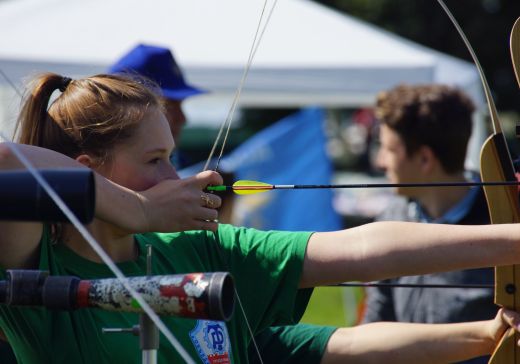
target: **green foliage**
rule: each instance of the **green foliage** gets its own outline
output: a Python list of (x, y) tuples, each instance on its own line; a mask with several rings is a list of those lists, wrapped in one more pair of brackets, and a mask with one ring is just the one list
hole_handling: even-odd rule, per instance
[[(513, 74), (509, 53), (509, 37), (512, 26), (516, 18), (520, 16), (520, 0), (444, 0), (461, 25), (468, 38), (472, 44), (483, 67), (491, 87), (495, 94), (498, 109), (520, 111), (520, 93)], [(436, 0), (315, 0), (318, 2), (352, 15), (421, 44), (469, 61), (470, 57), (459, 36)]]
[(300, 322), (306, 323), (344, 327), (354, 325), (358, 319), (358, 315), (357, 310), (363, 298), (363, 290), (359, 288), (322, 287), (321, 287), (317, 287), (314, 291), (306, 311)]

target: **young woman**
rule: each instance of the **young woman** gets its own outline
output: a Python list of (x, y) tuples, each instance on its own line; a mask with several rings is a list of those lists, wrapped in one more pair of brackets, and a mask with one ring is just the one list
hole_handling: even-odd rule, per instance
[[(351, 280), (371, 280), (397, 276), (520, 262), (520, 226), (508, 225), (476, 227), (404, 223), (377, 223), (337, 232), (319, 233), (287, 232), (264, 232), (213, 223), (220, 203), (219, 197), (202, 192), (206, 186), (223, 182), (217, 173), (205, 172), (186, 180), (179, 180), (169, 160), (175, 145), (158, 97), (145, 85), (117, 76), (100, 75), (74, 81), (54, 74), (46, 74), (35, 80), (21, 112), (17, 147), (38, 167), (87, 167), (96, 171), (97, 193), (96, 219), (87, 227), (126, 275), (145, 275), (144, 245), (151, 244), (154, 249), (153, 274), (170, 274), (200, 271), (231, 271), (248, 320), (254, 333), (270, 325), (297, 321), (305, 308), (312, 286)], [(19, 361), (24, 363), (63, 362), (140, 362), (138, 338), (128, 335), (103, 335), (102, 327), (130, 327), (137, 323), (137, 315), (84, 309), (72, 312), (50, 311), (38, 308), (18, 308), (1, 306), (0, 325), (14, 349)], [(375, 324), (352, 329), (340, 329), (330, 338), (323, 362), (351, 359), (366, 363), (395, 355), (398, 362), (448, 362), (489, 353), (509, 325), (517, 327), (518, 315), (506, 310), (491, 321), (446, 325)], [(39, 223), (2, 222), (0, 238), (2, 277), (6, 268), (42, 268), (54, 275), (72, 275), (88, 279), (113, 276), (73, 226)], [(247, 346), (250, 339), (244, 316), (237, 311), (229, 323), (170, 318), (163, 320), (194, 359), (204, 362), (247, 362)], [(0, 169), (21, 168), (8, 144), (0, 144)], [(180, 362), (180, 357), (168, 343), (162, 342), (158, 356), (159, 362)], [(59, 89), (62, 93), (49, 105), (50, 96)]]

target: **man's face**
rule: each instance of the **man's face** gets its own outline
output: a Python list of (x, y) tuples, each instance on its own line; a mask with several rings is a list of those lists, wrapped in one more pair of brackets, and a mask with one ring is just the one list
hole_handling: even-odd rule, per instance
[(182, 102), (181, 100), (177, 100), (165, 99), (166, 118), (167, 118), (175, 143), (178, 145), (180, 136), (183, 128), (186, 123), (186, 118), (183, 112), (181, 104)]
[[(390, 183), (413, 183), (422, 182), (420, 174), (420, 156), (416, 153), (410, 156), (407, 155), (405, 145), (398, 133), (385, 125), (381, 125), (379, 134), (380, 142), (380, 148), (378, 152), (376, 161), (377, 167), (384, 170)], [(418, 189), (406, 188), (397, 188), (396, 193), (405, 196), (412, 197), (419, 192)]]

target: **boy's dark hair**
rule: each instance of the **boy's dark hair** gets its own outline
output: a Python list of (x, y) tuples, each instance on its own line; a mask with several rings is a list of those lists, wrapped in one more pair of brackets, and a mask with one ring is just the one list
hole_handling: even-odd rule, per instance
[(411, 155), (422, 145), (429, 146), (439, 160), (446, 172), (453, 173), (463, 171), (467, 146), (472, 128), (472, 114), (475, 109), (473, 102), (461, 90), (443, 85), (400, 85), (390, 90), (380, 93), (377, 98), (375, 113), (380, 122), (396, 132), (402, 139), (405, 145), (407, 154)]

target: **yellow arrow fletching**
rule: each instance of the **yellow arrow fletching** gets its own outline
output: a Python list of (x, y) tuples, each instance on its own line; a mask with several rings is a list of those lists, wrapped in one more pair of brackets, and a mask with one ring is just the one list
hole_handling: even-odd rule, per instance
[(259, 193), (268, 191), (273, 189), (273, 185), (266, 183), (257, 181), (245, 180), (239, 180), (234, 183), (232, 187), (234, 192), (239, 195), (246, 195)]

